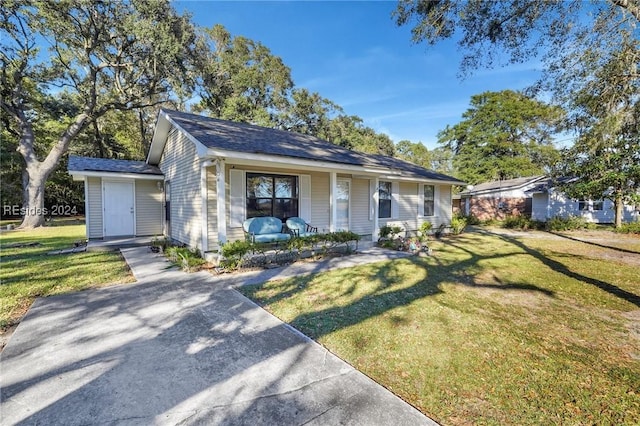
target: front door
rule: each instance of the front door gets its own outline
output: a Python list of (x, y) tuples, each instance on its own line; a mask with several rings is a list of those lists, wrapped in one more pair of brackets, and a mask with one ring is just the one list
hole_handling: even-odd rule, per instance
[(116, 181), (103, 181), (103, 191), (104, 215), (103, 219), (104, 225), (104, 237), (117, 236), (134, 236), (134, 182)]
[(349, 230), (350, 226), (350, 180), (339, 180), (337, 182), (337, 194), (336, 199), (337, 205), (336, 230)]

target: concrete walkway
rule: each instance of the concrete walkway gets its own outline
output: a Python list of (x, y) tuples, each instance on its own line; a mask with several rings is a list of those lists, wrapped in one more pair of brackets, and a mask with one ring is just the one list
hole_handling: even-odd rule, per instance
[(317, 264), (303, 263), (280, 269), (248, 274), (213, 276), (206, 272), (186, 274), (173, 268), (162, 256), (153, 254), (146, 247), (122, 250), (139, 282), (52, 297), (38, 299), (20, 324), (0, 357), (1, 379), (0, 411), (2, 424), (86, 425), (91, 424), (157, 424), (300, 425), (307, 424), (402, 425), (435, 424), (412, 407), (344, 362), (251, 302), (235, 290), (234, 286), (358, 263), (381, 260), (399, 254), (374, 249), (365, 255), (331, 259)]

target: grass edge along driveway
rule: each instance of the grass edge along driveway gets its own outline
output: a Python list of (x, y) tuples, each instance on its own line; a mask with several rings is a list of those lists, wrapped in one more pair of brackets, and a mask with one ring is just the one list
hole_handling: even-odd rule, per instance
[[(58, 255), (47, 255), (49, 251), (73, 247), (73, 242), (86, 239), (84, 225), (47, 226), (31, 230), (3, 231), (0, 235), (0, 335), (17, 324), (37, 297), (66, 293), (117, 283), (131, 282), (135, 281), (126, 263), (119, 252), (86, 252)], [(12, 245), (33, 243), (38, 245), (28, 247), (11, 247)]]
[(558, 238), (521, 238), (473, 233), (434, 243), (434, 256), (386, 262), (241, 288), (240, 291), (320, 343), (434, 419), (445, 424), (640, 424), (640, 289), (637, 266), (576, 253), (593, 253), (604, 248), (595, 247), (585, 250), (581, 242)]

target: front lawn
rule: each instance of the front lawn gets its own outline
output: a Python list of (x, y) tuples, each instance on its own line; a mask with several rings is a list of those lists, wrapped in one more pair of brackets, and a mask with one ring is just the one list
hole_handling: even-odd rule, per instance
[[(470, 233), (432, 244), (435, 256), (380, 263), (242, 288), (244, 293), (431, 417), (446, 424), (640, 424), (640, 277), (638, 266), (610, 255), (600, 259), (596, 251), (616, 251), (557, 236), (526, 238)], [(627, 252), (616, 252), (623, 256), (634, 256)]]
[[(84, 225), (44, 227), (28, 231), (3, 231), (0, 235), (0, 249), (1, 253), (0, 272), (0, 333), (18, 322), (32, 304), (36, 297), (65, 293), (117, 282), (132, 282), (134, 279), (121, 255), (115, 252), (85, 252), (61, 255), (46, 255), (49, 251), (73, 247), (74, 242), (85, 238), (84, 234), (85, 230)], [(31, 247), (11, 247), (17, 244), (38, 243)]]

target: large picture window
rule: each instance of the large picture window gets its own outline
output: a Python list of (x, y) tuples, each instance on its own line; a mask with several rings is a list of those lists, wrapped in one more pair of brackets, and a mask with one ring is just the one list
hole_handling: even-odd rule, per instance
[(378, 216), (380, 218), (391, 218), (392, 189), (392, 185), (391, 182), (381, 181), (380, 180), (378, 188), (378, 203), (379, 201)]
[(270, 216), (277, 217), (284, 221), (290, 217), (298, 217), (298, 176), (292, 176), (251, 173), (246, 173), (246, 188), (247, 218), (266, 216)]
[(435, 189), (433, 185), (424, 185), (424, 216), (434, 216), (435, 212)]

